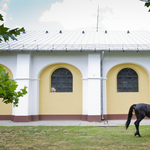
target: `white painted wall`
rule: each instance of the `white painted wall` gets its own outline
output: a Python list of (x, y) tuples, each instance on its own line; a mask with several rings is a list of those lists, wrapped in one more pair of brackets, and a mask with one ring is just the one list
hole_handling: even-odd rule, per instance
[(148, 52), (140, 52), (142, 51), (136, 52), (137, 51), (133, 52), (105, 52), (104, 55), (103, 65), (104, 64), (103, 76), (105, 80), (104, 83), (105, 83), (104, 88), (104, 114), (107, 114), (107, 110), (106, 105), (107, 105), (106, 88), (106, 82), (105, 82), (107, 79), (107, 74), (111, 68), (119, 64), (126, 63), (131, 63), (139, 65), (145, 69), (149, 75), (150, 77), (150, 53)]
[(101, 110), (100, 107), (101, 109), (100, 103), (101, 105), (101, 84), (100, 79), (101, 81), (100, 74), (100, 55), (99, 53), (95, 53), (93, 54), (88, 54), (88, 94), (87, 92), (88, 96), (88, 115), (99, 115), (101, 114)]
[(0, 64), (2, 64), (9, 68), (12, 72), (14, 78), (16, 78), (16, 72), (17, 58), (17, 53), (13, 52), (15, 53), (9, 52), (0, 52)]
[(144, 52), (138, 51), (140, 52), (105, 52), (104, 57), (104, 78), (106, 78), (108, 71), (113, 67), (119, 64), (124, 63), (132, 63), (137, 64), (144, 68), (148, 73), (150, 76), (150, 53), (148, 52)]
[(15, 116), (28, 116), (32, 114), (30, 107), (31, 107), (31, 94), (32, 92), (30, 88), (31, 88), (30, 70), (31, 62), (31, 57), (30, 53), (18, 53), (17, 56), (16, 74), (16, 79), (14, 80), (16, 80), (18, 85), (17, 90), (18, 91), (26, 86), (27, 88), (27, 92), (28, 92), (25, 96), (21, 97), (20, 96), (18, 107), (12, 109), (14, 109), (13, 111)]
[(45, 53), (39, 52), (34, 52), (30, 55), (32, 55), (32, 72), (31, 77), (34, 78), (39, 78), (39, 76), (42, 70), (46, 67), (53, 64), (60, 63), (67, 63), (72, 65), (78, 68), (81, 72), (83, 77), (87, 77), (87, 69), (88, 57), (88, 53), (78, 52), (43, 52)]
[[(42, 70), (46, 67), (53, 64), (58, 63), (67, 63), (72, 65), (76, 67), (80, 70), (82, 74), (83, 88), (83, 115), (99, 115), (101, 111), (100, 107), (100, 86), (100, 80), (101, 82), (100, 73), (100, 61), (101, 53), (99, 52), (42, 52), (2, 52), (0, 54), (0, 63), (8, 67), (12, 71), (14, 78), (19, 84), (18, 88), (22, 88), (24, 85), (28, 86), (28, 94), (24, 97), (20, 99), (19, 107), (13, 111), (13, 115), (39, 115), (39, 76)], [(105, 52), (103, 61), (104, 67), (103, 74), (104, 80), (103, 85), (104, 91), (103, 89), (104, 105), (104, 115), (107, 112), (106, 107), (106, 99), (107, 101), (106, 92), (106, 86), (107, 74), (110, 69), (116, 65), (123, 63), (134, 63), (139, 65), (146, 69), (149, 75), (150, 73), (150, 52)]]

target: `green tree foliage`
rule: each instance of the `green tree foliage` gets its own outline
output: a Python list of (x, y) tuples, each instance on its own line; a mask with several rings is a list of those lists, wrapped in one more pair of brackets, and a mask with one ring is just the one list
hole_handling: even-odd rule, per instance
[[(16, 37), (16, 36), (20, 35), (20, 33), (25, 31), (25, 29), (24, 28), (18, 29), (20, 28), (11, 29), (4, 26), (4, 24), (3, 24), (1, 25), (0, 26), (0, 44), (3, 40), (5, 42), (9, 41), (9, 38), (13, 40), (17, 40)], [(0, 13), (0, 21), (4, 21), (3, 18), (3, 17)]]
[[(16, 90), (18, 86), (16, 82), (17, 81), (15, 81), (9, 77), (8, 73), (6, 73), (5, 69), (1, 64), (0, 66), (0, 97), (4, 103), (8, 104), (9, 103), (13, 103), (13, 106), (16, 107), (18, 106), (19, 98), (19, 97), (23, 97), (26, 93), (27, 95), (27, 90), (26, 92), (27, 87), (26, 86), (22, 89), (19, 90), (21, 91), (16, 92)], [(11, 29), (3, 26), (5, 25), (3, 24), (1, 25), (0, 26), (0, 44), (2, 41), (6, 42), (10, 40), (8, 39), (17, 40), (16, 37), (18, 34), (19, 36), (21, 32), (25, 31), (24, 28), (18, 29), (20, 28)], [(3, 17), (0, 13), (0, 21), (4, 21), (3, 18)]]
[(17, 107), (18, 106), (19, 98), (19, 97), (23, 97), (26, 93), (27, 95), (27, 90), (26, 92), (27, 87), (26, 86), (22, 89), (19, 90), (21, 91), (16, 92), (16, 88), (18, 87), (17, 82), (12, 79), (10, 79), (10, 75), (9, 77), (8, 73), (6, 73), (5, 69), (1, 64), (0, 66), (0, 98), (2, 98), (2, 101), (7, 104), (9, 103), (13, 103), (14, 107)]
[[(146, 7), (150, 8), (150, 4), (150, 2), (146, 2), (145, 5)], [(149, 8), (149, 13), (150, 11), (150, 10)]]

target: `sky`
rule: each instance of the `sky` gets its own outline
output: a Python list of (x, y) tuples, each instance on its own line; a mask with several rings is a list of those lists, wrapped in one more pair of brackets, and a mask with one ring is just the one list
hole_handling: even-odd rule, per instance
[(0, 22), (5, 24), (3, 25), (10, 27), (10, 28), (23, 27), (27, 30), (86, 30), (97, 29), (97, 19), (98, 21), (98, 28), (103, 30), (150, 30), (150, 12), (148, 12), (148, 8), (143, 6), (145, 3), (138, 0), (0, 0), (0, 12), (4, 17), (5, 22)]

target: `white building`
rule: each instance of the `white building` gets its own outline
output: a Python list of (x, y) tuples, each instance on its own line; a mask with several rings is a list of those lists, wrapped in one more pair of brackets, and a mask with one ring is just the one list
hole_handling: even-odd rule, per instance
[(21, 98), (20, 99), (18, 108), (13, 108), (12, 105), (0, 104), (0, 119), (3, 120), (23, 121), (46, 120), (60, 120), (64, 119), (77, 120), (98, 121), (110, 119), (126, 119), (129, 108), (133, 103), (150, 103), (149, 79), (150, 67), (150, 32), (146, 31), (84, 31), (80, 32), (76, 31), (55, 31), (47, 32), (27, 31), (26, 33), (22, 33), (17, 39), (19, 41), (11, 41), (8, 43), (0, 43), (0, 64), (4, 65), (10, 76), (18, 82), (18, 89), (23, 88), (26, 84), (27, 88), (28, 94)]

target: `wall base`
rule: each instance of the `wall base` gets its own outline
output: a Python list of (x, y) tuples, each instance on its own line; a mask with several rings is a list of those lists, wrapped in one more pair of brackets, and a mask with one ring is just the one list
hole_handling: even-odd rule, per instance
[(0, 115), (0, 120), (10, 120), (16, 122), (27, 122), (32, 121), (47, 120), (79, 120), (91, 122), (100, 122), (101, 120), (101, 116), (99, 115), (89, 115), (91, 116), (87, 115), (37, 115), (25, 116), (21, 116), (5, 115)]
[(11, 121), (18, 122), (27, 122), (31, 121), (31, 116), (12, 116), (12, 117)]
[(91, 115), (87, 116), (87, 121), (90, 122), (101, 122), (101, 115)]
[(82, 120), (82, 115), (39, 115), (39, 120)]
[(12, 120), (12, 115), (0, 115), (0, 120)]
[(79, 120), (92, 122), (96, 121), (94, 122), (100, 122), (101, 120), (101, 116), (99, 115), (90, 115), (92, 116), (86, 115), (39, 115), (39, 120)]
[[(79, 120), (91, 122), (99, 122), (103, 121), (101, 119), (101, 115), (38, 115), (24, 116), (20, 116), (4, 115), (0, 115), (0, 120), (10, 120), (16, 122), (27, 122), (31, 121), (48, 120)], [(104, 120), (127, 120), (128, 115), (126, 114), (107, 114), (109, 115), (104, 115)], [(134, 115), (133, 113), (132, 119), (136, 119), (135, 113)], [(146, 117), (143, 119), (148, 119), (148, 117)]]
[[(109, 115), (104, 115), (104, 120), (116, 120), (127, 119), (128, 115), (129, 114), (107, 114)], [(132, 118), (135, 118), (135, 115), (133, 115)]]
[[(128, 114), (107, 114), (109, 115), (104, 115), (104, 120), (127, 120), (128, 116)], [(133, 113), (132, 119), (136, 119), (135, 113), (134, 115)], [(147, 117), (143, 118), (146, 119), (150, 119)]]

